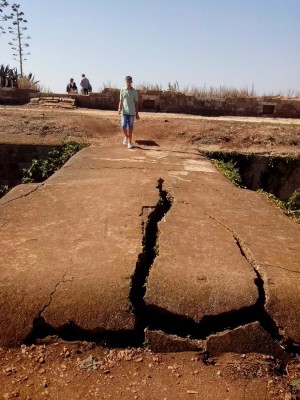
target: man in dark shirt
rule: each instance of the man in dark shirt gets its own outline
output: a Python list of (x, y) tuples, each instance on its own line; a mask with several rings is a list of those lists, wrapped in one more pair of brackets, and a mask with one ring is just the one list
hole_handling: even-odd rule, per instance
[(75, 83), (73, 78), (71, 78), (69, 84), (68, 84), (66, 89), (67, 93), (77, 93), (77, 88), (76, 83)]

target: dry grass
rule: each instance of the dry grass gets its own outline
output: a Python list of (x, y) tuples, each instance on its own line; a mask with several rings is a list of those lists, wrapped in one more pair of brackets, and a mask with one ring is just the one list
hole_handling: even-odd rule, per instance
[(146, 82), (142, 81), (144, 82), (141, 82), (136, 85), (135, 84), (136, 89), (141, 90), (158, 91), (162, 92), (163, 90), (163, 86), (160, 84), (153, 84)]
[(117, 83), (112, 83), (109, 79), (108, 81), (102, 83), (101, 87), (98, 90), (98, 92), (102, 92), (104, 90), (108, 88), (111, 89), (120, 89), (119, 85), (115, 84)]
[[(181, 93), (188, 96), (194, 96), (201, 99), (212, 99), (221, 98), (221, 99), (233, 97), (263, 97), (261, 98), (271, 97), (300, 98), (300, 90), (294, 90), (290, 89), (276, 93), (272, 92), (260, 94), (256, 91), (254, 85), (250, 87), (246, 86), (238, 88), (222, 85), (218, 87), (211, 86), (209, 87), (205, 86), (188, 85), (181, 87), (177, 81), (168, 83), (166, 89), (164, 89), (163, 85), (159, 83), (152, 84), (152, 83), (142, 81), (134, 85), (136, 89), (162, 92), (164, 91)], [(99, 89), (100, 93), (104, 88), (111, 88), (118, 89), (119, 86), (110, 82), (112, 81), (108, 81), (102, 84), (102, 88)]]
[(18, 78), (18, 87), (22, 89), (33, 89), (38, 90), (38, 82), (35, 82), (31, 79), (25, 76), (23, 76)]
[(194, 85), (190, 87), (186, 86), (180, 91), (186, 95), (193, 96), (199, 98), (216, 98), (239, 97), (257, 97), (258, 95), (255, 90), (253, 84), (250, 90), (247, 86), (240, 88), (228, 87), (224, 85), (217, 87), (211, 86), (207, 88), (205, 84), (203, 87), (198, 87)]

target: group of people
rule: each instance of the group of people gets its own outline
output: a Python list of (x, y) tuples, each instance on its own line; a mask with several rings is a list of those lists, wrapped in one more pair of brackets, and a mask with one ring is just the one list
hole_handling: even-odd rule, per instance
[[(123, 145), (129, 149), (133, 149), (132, 142), (133, 129), (134, 123), (134, 119), (138, 120), (140, 119), (138, 111), (138, 95), (137, 90), (132, 87), (132, 76), (125, 76), (125, 86), (120, 91), (120, 99), (118, 108), (118, 112), (121, 117), (121, 126), (124, 136), (123, 141)], [(85, 74), (82, 74), (82, 78), (80, 83), (81, 89), (82, 94), (88, 95), (92, 90), (89, 80), (85, 76)], [(71, 78), (66, 91), (69, 93), (78, 93), (78, 90), (73, 78)]]
[[(90, 83), (88, 78), (84, 75), (86, 74), (82, 74), (81, 81), (80, 80), (81, 92), (82, 94), (87, 95), (91, 92), (92, 92), (92, 87)], [(78, 89), (76, 84), (73, 78), (71, 78), (69, 83), (68, 84), (66, 89), (67, 93), (78, 93)]]

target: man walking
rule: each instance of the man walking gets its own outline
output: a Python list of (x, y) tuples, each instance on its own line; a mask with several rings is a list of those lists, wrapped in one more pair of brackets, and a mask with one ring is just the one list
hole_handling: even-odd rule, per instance
[(120, 100), (118, 110), (119, 114), (123, 114), (122, 115), (121, 123), (124, 135), (123, 144), (128, 146), (128, 149), (132, 149), (132, 139), (134, 120), (135, 116), (137, 120), (139, 120), (138, 107), (138, 94), (136, 90), (132, 86), (132, 76), (126, 76), (125, 80), (126, 86), (120, 90)]

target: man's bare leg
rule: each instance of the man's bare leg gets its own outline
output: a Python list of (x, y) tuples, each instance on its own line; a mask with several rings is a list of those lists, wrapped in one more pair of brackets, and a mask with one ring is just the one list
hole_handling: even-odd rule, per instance
[(131, 144), (132, 144), (132, 140), (133, 132), (134, 131), (130, 130), (128, 132), (128, 143)]

